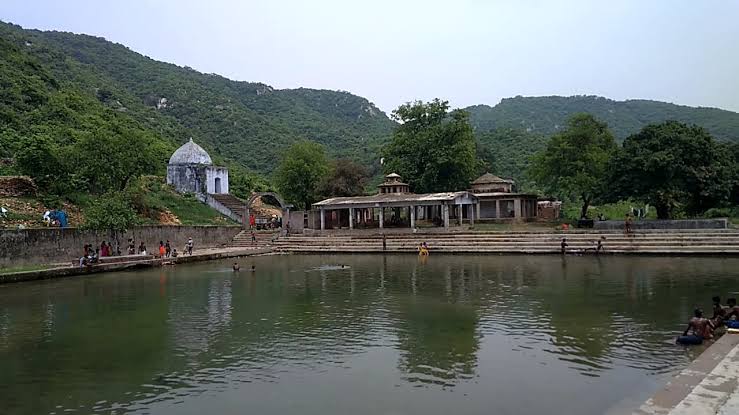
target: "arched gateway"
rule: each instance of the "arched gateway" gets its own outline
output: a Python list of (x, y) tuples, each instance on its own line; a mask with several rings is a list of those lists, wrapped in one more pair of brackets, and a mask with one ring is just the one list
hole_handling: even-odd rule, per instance
[(294, 205), (287, 204), (281, 196), (274, 192), (255, 192), (250, 196), (245, 205), (244, 227), (248, 227), (252, 224), (246, 221), (251, 221), (251, 212), (253, 204), (256, 200), (266, 196), (276, 200), (282, 211), (283, 228), (290, 224), (290, 210)]

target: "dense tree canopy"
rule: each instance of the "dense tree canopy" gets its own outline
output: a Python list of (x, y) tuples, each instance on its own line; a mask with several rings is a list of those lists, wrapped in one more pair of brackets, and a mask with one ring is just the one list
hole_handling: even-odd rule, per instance
[(477, 134), (478, 146), (478, 156), (482, 162), (478, 173), (491, 172), (498, 176), (515, 180), (520, 190), (527, 191), (535, 191), (539, 190), (533, 181), (526, 174), (530, 164), (532, 156), (545, 148), (549, 138), (545, 136), (514, 129), (500, 129)]
[(310, 141), (301, 141), (292, 145), (284, 154), (275, 174), (275, 182), (282, 195), (295, 205), (308, 210), (317, 200), (320, 195), (320, 184), (329, 171), (327, 158), (322, 145)]
[[(315, 90), (303, 88), (278, 90), (264, 84), (233, 81), (217, 75), (200, 73), (192, 69), (150, 59), (123, 46), (98, 37), (59, 32), (30, 31), (0, 21), (0, 39), (7, 40), (7, 45), (15, 49), (13, 54), (0, 60), (10, 71), (6, 77), (0, 65), (0, 79), (12, 84), (12, 88), (0, 87), (0, 125), (4, 119), (5, 112), (2, 103), (5, 97), (23, 110), (29, 110), (44, 104), (48, 98), (45, 90), (60, 85), (78, 90), (105, 107), (128, 114), (146, 128), (173, 143), (180, 143), (185, 138), (192, 137), (225, 162), (232, 162), (263, 175), (271, 173), (282, 149), (299, 140), (308, 139), (324, 144), (330, 154), (360, 160), (367, 164), (378, 159), (380, 146), (390, 136), (394, 123), (374, 105), (364, 98), (342, 91)], [(35, 76), (41, 68), (44, 76)], [(60, 112), (60, 116), (74, 115)]]
[(418, 101), (402, 105), (393, 112), (393, 117), (401, 123), (396, 129), (391, 142), (385, 148), (386, 173), (394, 172), (399, 174), (411, 185), (411, 189), (418, 193), (460, 190), (467, 188), (476, 171), (477, 162), (475, 138), (466, 113), (460, 110), (449, 111), (448, 102), (436, 99), (428, 103)]
[(611, 199), (635, 197), (655, 206), (659, 218), (670, 218), (678, 209), (689, 215), (695, 215), (728, 202), (736, 179), (736, 160), (727, 147), (716, 142), (706, 130), (695, 125), (691, 126), (674, 121), (670, 121), (659, 124), (650, 125), (625, 140), (622, 149), (612, 161), (610, 171), (609, 187)]
[(331, 166), (330, 172), (325, 176), (321, 184), (320, 193), (326, 197), (341, 197), (362, 195), (368, 180), (368, 173), (365, 167), (357, 163), (347, 159), (342, 158), (334, 161)]
[(566, 200), (573, 200), (578, 199), (582, 202), (581, 217), (586, 217), (588, 208), (592, 201), (601, 191), (607, 168), (611, 158), (616, 149), (616, 145), (612, 134), (605, 123), (599, 121), (589, 114), (577, 114), (569, 119), (566, 130), (552, 136), (545, 150), (534, 156), (530, 172), (531, 177), (540, 185), (550, 192)]
[(697, 108), (650, 100), (637, 100), (615, 101), (601, 96), (564, 96), (521, 97), (505, 98), (496, 106), (478, 105), (465, 108), (470, 114), (470, 122), (478, 133), (484, 133), (498, 129), (519, 129), (533, 134), (549, 136), (559, 132), (566, 125), (568, 118), (577, 113), (588, 113), (608, 124), (619, 142), (649, 124), (673, 120), (691, 124), (697, 124), (707, 129), (711, 134), (720, 139), (730, 141), (739, 141), (739, 113), (713, 108)]

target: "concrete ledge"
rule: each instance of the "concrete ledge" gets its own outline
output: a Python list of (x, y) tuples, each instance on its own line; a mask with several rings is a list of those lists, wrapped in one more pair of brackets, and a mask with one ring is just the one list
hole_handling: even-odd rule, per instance
[[(694, 229), (698, 230), (707, 229), (728, 229), (728, 218), (717, 218), (715, 219), (697, 219), (675, 220), (640, 220), (632, 222), (632, 228), (638, 230), (681, 230)], [(623, 230), (625, 225), (623, 220), (609, 220), (605, 221), (594, 221), (594, 229), (599, 230)]]
[(685, 369), (677, 375), (662, 389), (645, 402), (634, 414), (639, 415), (695, 415), (729, 413), (722, 410), (727, 403), (731, 404), (732, 397), (739, 397), (739, 391), (737, 382), (739, 378), (739, 334), (731, 334), (727, 333), (716, 341)]
[(63, 267), (40, 270), (11, 273), (0, 275), (0, 284), (7, 283), (30, 281), (59, 278), (91, 274), (162, 266), (163, 262), (186, 263), (196, 262), (220, 259), (271, 253), (272, 248), (256, 248), (250, 249), (234, 248), (204, 250), (196, 253), (191, 256), (180, 256), (176, 258), (156, 259), (141, 259), (129, 261), (95, 265), (88, 267)]

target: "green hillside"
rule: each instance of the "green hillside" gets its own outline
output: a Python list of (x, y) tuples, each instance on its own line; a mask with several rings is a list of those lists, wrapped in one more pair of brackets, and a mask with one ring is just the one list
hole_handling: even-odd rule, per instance
[[(48, 171), (33, 176), (51, 177), (57, 172), (71, 172), (64, 180), (75, 190), (97, 192), (116, 187), (115, 181), (125, 182), (126, 178), (112, 178), (110, 183), (100, 183), (101, 176), (90, 173), (96, 166), (110, 165), (113, 173), (119, 160), (112, 156), (123, 142), (133, 140), (150, 156), (136, 174), (162, 174), (169, 153), (191, 136), (210, 151), (216, 163), (231, 167), (233, 192), (244, 194), (265, 182), (249, 172), (270, 176), (285, 148), (297, 140), (308, 139), (324, 144), (330, 156), (344, 156), (373, 167), (369, 172), (377, 174), (380, 147), (388, 140), (396, 124), (366, 99), (346, 92), (308, 89), (277, 90), (265, 84), (233, 81), (215, 74), (204, 74), (189, 68), (156, 61), (120, 45), (93, 36), (31, 30), (0, 22), (0, 159), (14, 159), (21, 148), (45, 149), (54, 154), (54, 160), (39, 160)], [(650, 123), (674, 120), (701, 125), (719, 139), (739, 142), (739, 114), (714, 108), (695, 108), (645, 100), (615, 101), (595, 96), (551, 97), (519, 97), (504, 99), (494, 107), (483, 105), (469, 107), (470, 120), (476, 131), (480, 155), (495, 173), (517, 179), (523, 184), (529, 156), (542, 148), (548, 137), (562, 128), (571, 114), (588, 111), (607, 123), (620, 140)], [(0, 163), (0, 174), (13, 172), (13, 166), (6, 161)]]
[(572, 96), (518, 97), (504, 99), (496, 106), (479, 105), (466, 108), (470, 113), (472, 126), (479, 132), (486, 132), (501, 128), (522, 130), (528, 132), (549, 136), (563, 128), (568, 117), (579, 112), (586, 112), (607, 123), (618, 139), (622, 140), (629, 135), (637, 132), (647, 124), (673, 120), (691, 124), (696, 124), (705, 128), (718, 139), (730, 141), (739, 141), (739, 113), (713, 108), (697, 108), (647, 100), (637, 100), (617, 101), (595, 96)]
[(156, 61), (102, 38), (68, 33), (25, 30), (15, 25), (0, 23), (0, 35), (18, 55), (34, 63), (45, 77), (78, 93), (86, 100), (95, 100), (109, 109), (128, 116), (144, 128), (172, 145), (179, 144), (192, 137), (213, 153), (217, 160), (235, 162), (242, 166), (261, 173), (271, 173), (283, 148), (300, 139), (309, 139), (324, 144), (333, 156), (345, 156), (368, 163), (377, 157), (380, 143), (390, 135), (394, 124), (384, 113), (367, 100), (346, 92), (308, 89), (276, 90), (265, 84), (233, 81), (217, 75), (200, 73), (189, 68)]

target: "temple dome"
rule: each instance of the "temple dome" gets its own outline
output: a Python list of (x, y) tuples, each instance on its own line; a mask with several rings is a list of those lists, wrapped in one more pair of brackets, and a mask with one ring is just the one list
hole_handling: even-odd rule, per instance
[(191, 164), (212, 165), (212, 160), (208, 153), (203, 148), (197, 144), (190, 137), (190, 140), (175, 151), (172, 155), (169, 161), (169, 164)]

